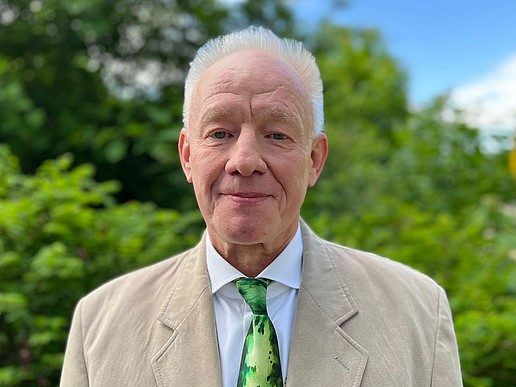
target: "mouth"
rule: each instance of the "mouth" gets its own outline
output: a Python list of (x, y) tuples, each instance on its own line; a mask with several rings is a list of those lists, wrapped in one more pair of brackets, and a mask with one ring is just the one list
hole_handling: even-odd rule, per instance
[(238, 203), (251, 204), (258, 203), (267, 199), (272, 196), (267, 194), (258, 192), (232, 192), (228, 193), (223, 193), (222, 196), (226, 197), (226, 198)]

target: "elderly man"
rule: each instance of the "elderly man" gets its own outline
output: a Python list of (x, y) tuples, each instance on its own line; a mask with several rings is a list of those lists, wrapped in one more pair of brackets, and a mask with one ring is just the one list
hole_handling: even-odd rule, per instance
[(297, 42), (281, 39), (264, 28), (250, 28), (210, 41), (200, 49), (190, 68), (185, 89), (184, 125), (179, 142), (180, 161), (187, 179), (192, 184), (207, 230), (201, 242), (190, 251), (111, 281), (81, 300), (76, 309), (63, 368), (61, 386), (393, 386), (458, 386), (462, 384), (451, 315), (444, 291), (429, 278), (396, 262), (320, 240), (299, 217), (307, 189), (315, 184), (327, 159), (328, 143), (323, 127), (322, 83), (313, 56)]

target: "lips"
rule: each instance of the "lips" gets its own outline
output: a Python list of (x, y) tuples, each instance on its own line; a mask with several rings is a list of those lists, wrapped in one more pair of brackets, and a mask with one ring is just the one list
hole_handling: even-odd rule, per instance
[(254, 192), (232, 192), (228, 193), (225, 193), (225, 195), (231, 196), (235, 196), (245, 198), (254, 198), (265, 197), (270, 196), (264, 193)]
[(272, 196), (265, 193), (257, 192), (229, 192), (227, 193), (223, 193), (222, 195), (227, 198), (235, 202), (251, 204), (260, 202)]

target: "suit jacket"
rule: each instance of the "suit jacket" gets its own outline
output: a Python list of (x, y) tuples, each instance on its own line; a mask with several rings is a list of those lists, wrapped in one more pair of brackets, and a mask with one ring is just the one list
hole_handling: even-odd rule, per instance
[[(449, 306), (444, 291), (428, 277), (405, 266), (387, 259), (334, 244), (319, 238), (303, 223), (303, 271), (289, 360), (286, 386), (418, 386), (450, 387), (462, 385), (457, 347)], [(221, 386), (221, 375), (213, 303), (205, 256), (205, 238), (195, 248), (149, 267), (127, 274), (104, 285), (81, 300), (75, 311), (63, 367), (61, 386), (68, 387), (96, 386), (110, 387), (117, 386)]]

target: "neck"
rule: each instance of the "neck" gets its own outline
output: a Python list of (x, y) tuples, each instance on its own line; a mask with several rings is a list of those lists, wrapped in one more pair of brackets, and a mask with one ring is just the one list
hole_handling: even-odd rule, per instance
[(257, 276), (276, 259), (277, 256), (284, 250), (295, 234), (295, 233), (288, 238), (280, 243), (274, 243), (274, 246), (269, 246), (265, 244), (243, 245), (225, 243), (219, 239), (215, 238), (210, 234), (210, 239), (217, 252), (230, 264), (247, 277), (253, 278)]

